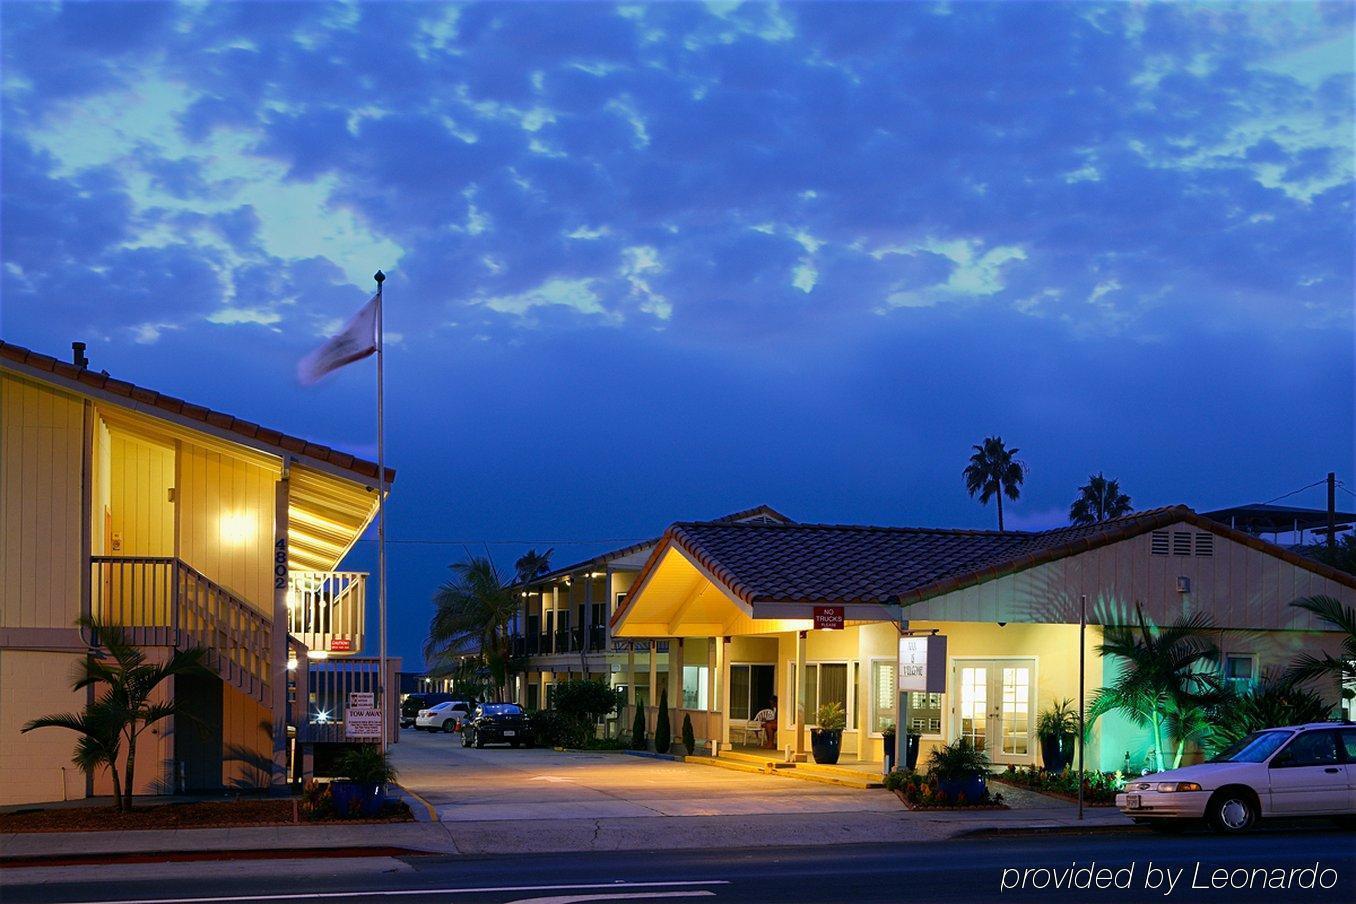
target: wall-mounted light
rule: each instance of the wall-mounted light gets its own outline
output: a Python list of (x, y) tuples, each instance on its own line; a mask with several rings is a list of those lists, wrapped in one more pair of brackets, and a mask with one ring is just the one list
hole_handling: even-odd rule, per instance
[(1191, 585), (1190, 578), (1186, 576), (1179, 576), (1177, 579), (1177, 592), (1182, 594), (1191, 593)]
[(255, 532), (255, 520), (246, 513), (238, 512), (228, 512), (222, 514), (220, 518), (220, 529), (221, 539), (224, 544), (237, 546), (245, 544), (252, 538)]
[(298, 667), (298, 661), (296, 657), (292, 657), (288, 659), (287, 666), (288, 671), (296, 671)]

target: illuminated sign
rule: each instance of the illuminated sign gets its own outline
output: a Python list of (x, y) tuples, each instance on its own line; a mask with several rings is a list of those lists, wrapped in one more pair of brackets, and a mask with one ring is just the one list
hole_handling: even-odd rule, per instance
[(941, 635), (900, 637), (899, 644), (898, 690), (902, 692), (945, 693), (946, 637)]

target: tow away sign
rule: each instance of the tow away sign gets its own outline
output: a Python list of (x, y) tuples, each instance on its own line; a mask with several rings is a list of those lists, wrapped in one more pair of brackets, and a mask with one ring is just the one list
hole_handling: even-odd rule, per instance
[(380, 708), (370, 707), (348, 707), (345, 712), (345, 739), (380, 739), (382, 732), (382, 712)]

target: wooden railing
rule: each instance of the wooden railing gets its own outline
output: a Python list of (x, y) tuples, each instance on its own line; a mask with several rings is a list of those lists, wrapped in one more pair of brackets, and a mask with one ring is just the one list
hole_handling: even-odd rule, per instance
[(100, 622), (121, 627), (130, 641), (140, 646), (157, 645), (182, 647), (197, 646), (207, 649), (205, 664), (226, 681), (265, 706), (270, 706), (269, 679), (271, 620), (242, 599), (177, 558), (169, 557), (119, 557), (91, 556), (91, 612)]
[(366, 605), (366, 573), (291, 571), (289, 575), (288, 604), (289, 633), (305, 644), (310, 650), (339, 655), (353, 655), (363, 649)]
[[(344, 721), (349, 694), (357, 692), (372, 693), (380, 705), (379, 659), (354, 657), (342, 659), (319, 659), (308, 662), (306, 678), (298, 677), (298, 697), (297, 718), (298, 738), (308, 742), (341, 742), (346, 740)], [(400, 704), (399, 694), (393, 692), (386, 711), (388, 738), (394, 739), (397, 735)], [(387, 687), (397, 688), (400, 658), (387, 658)], [(300, 689), (304, 681), (306, 689), (304, 714), (301, 707)]]

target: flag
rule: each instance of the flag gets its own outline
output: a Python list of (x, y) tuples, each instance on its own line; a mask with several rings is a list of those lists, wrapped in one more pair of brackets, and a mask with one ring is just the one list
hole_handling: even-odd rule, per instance
[(297, 369), (298, 380), (304, 385), (312, 385), (328, 374), (348, 364), (373, 354), (376, 350), (376, 319), (381, 296), (378, 292), (354, 316), (341, 331), (299, 362)]

